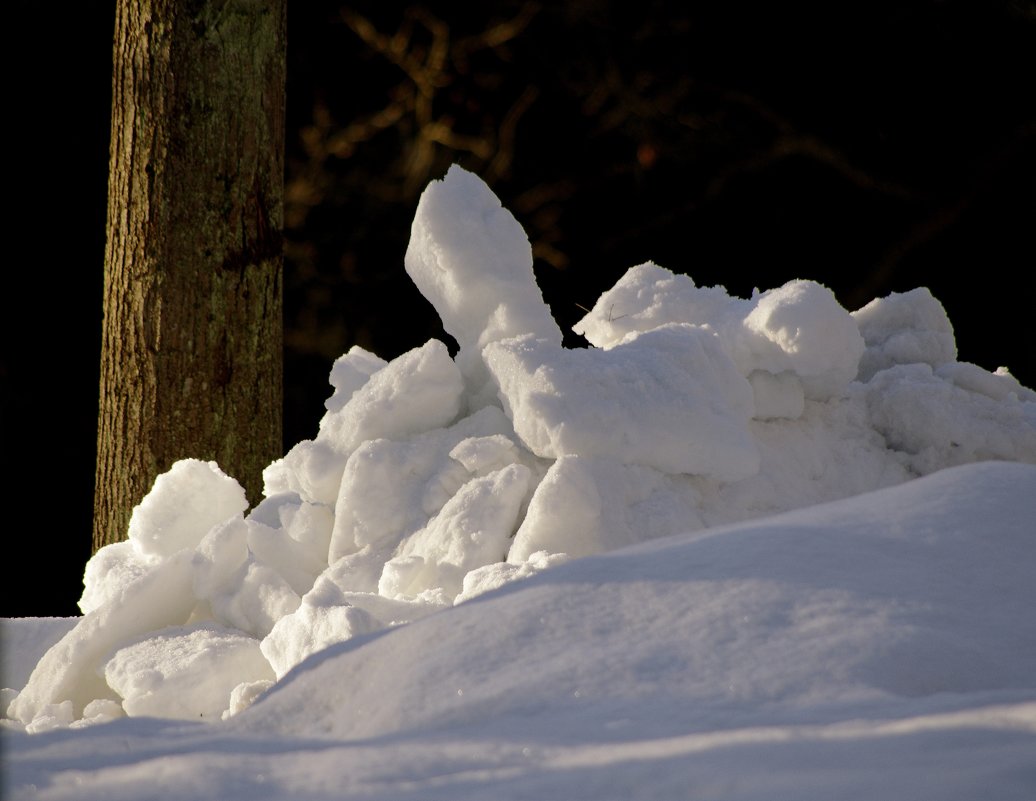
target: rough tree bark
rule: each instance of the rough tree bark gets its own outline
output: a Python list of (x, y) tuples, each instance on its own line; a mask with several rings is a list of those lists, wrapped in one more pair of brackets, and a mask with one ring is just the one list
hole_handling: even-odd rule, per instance
[(113, 95), (98, 440), (93, 539), (94, 549), (125, 538), (130, 514), (159, 474), (181, 457), (212, 459), (242, 483), (252, 504), (261, 497), (261, 468), (280, 454), (282, 393), (282, 229), (286, 0), (118, 0), (114, 45)]

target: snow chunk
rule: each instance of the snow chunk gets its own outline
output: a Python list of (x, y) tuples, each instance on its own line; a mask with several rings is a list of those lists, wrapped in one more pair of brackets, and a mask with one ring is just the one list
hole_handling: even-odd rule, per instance
[(408, 537), (397, 555), (387, 562), (379, 586), (380, 594), (390, 597), (416, 597), (427, 591), (441, 590), (447, 600), (452, 601), (461, 591), (465, 573), (489, 563), (503, 561), (507, 552), (508, 542), (518, 523), (518, 514), (526, 497), (532, 471), (523, 465), (513, 464), (488, 475), (468, 481), (443, 507), (425, 528)]
[(334, 389), (332, 396), (325, 401), (325, 407), (329, 413), (337, 412), (350, 400), (354, 393), (364, 385), (372, 375), (388, 364), (385, 360), (359, 346), (354, 345), (333, 363), (328, 381)]
[[(300, 596), (277, 568), (266, 562), (252, 550), (258, 546), (261, 554), (270, 543), (261, 530), (272, 531), (261, 524), (238, 517), (211, 531), (192, 556), (193, 590), (196, 598), (207, 602), (216, 620), (259, 638), (265, 637), (280, 618), (298, 608)], [(283, 533), (275, 532), (276, 536), (284, 538)]]
[(103, 667), (107, 683), (123, 698), (122, 705), (128, 715), (189, 719), (208, 718), (217, 720), (228, 706), (231, 692), (241, 681), (259, 681), (273, 679), (272, 670), (260, 651), (257, 640), (209, 623), (194, 626), (166, 628), (134, 643), (120, 647)]
[[(313, 581), (327, 566), (327, 555), (334, 521), (333, 510), (325, 505), (304, 502), (296, 493), (286, 493), (267, 498), (248, 515), (249, 522), (262, 524), (263, 529), (272, 530), (284, 536), (274, 537), (269, 534), (255, 536), (250, 545), (255, 553), (268, 562), (279, 565), (283, 574), (285, 565), (290, 565), (293, 573), (307, 576), (301, 592), (307, 591), (312, 585)], [(264, 546), (260, 543), (259, 539), (269, 539), (269, 557), (263, 555)], [(286, 574), (294, 588), (296, 583)]]
[(236, 480), (223, 473), (214, 461), (206, 462), (195, 459), (185, 459), (176, 462), (168, 471), (157, 477), (151, 490), (133, 511), (129, 524), (128, 537), (142, 555), (167, 556), (186, 548), (194, 548), (213, 527), (247, 509), (248, 504), (244, 491)]
[(126, 713), (121, 703), (110, 699), (96, 699), (84, 707), (82, 718), (72, 723), (70, 728), (79, 728), (119, 719), (125, 717)]
[(347, 554), (333, 561), (322, 575), (331, 579), (343, 592), (376, 593), (384, 563), (390, 555), (391, 550), (377, 549), (368, 545), (356, 552)]
[(346, 456), (338, 452), (326, 438), (315, 440), (303, 440), (291, 448), (285, 456), (273, 462), (263, 470), (264, 494), (268, 497), (292, 492), (309, 502), (331, 504), (337, 493)]
[(449, 428), (430, 431), (401, 442), (384, 439), (366, 442), (353, 453), (346, 465), (335, 510), (335, 519), (328, 560), (331, 564), (344, 556), (369, 546), (380, 551), (394, 549), (404, 537), (422, 527), (472, 476), (472, 471), (464, 464), (451, 457), (451, 452), (468, 440), (509, 433), (512, 428), (500, 408), (486, 407)]
[(956, 361), (957, 353), (953, 328), (943, 306), (927, 288), (917, 288), (905, 293), (892, 293), (886, 297), (873, 300), (852, 314), (867, 345), (860, 362), (858, 380), (866, 382), (876, 373), (897, 364), (925, 363), (933, 367)]
[(884, 438), (871, 424), (864, 396), (864, 385), (850, 384), (847, 398), (823, 402), (807, 400), (803, 414), (797, 419), (754, 420), (750, 426), (760, 453), (761, 461), (758, 473), (741, 481), (724, 483), (693, 480), (702, 499), (697, 510), (708, 527), (756, 518), (839, 499), (904, 482), (917, 476), (902, 465), (901, 455), (888, 449)]
[[(248, 548), (256, 559), (275, 568), (300, 597), (311, 588), (316, 578), (327, 566), (327, 556), (333, 522), (332, 510), (325, 505), (305, 503), (294, 494), (276, 496), (263, 504), (257, 511), (274, 525), (261, 522), (257, 513), (251, 514), (246, 522), (248, 526)], [(267, 513), (267, 503), (274, 507), (273, 500), (277, 505)]]
[(337, 413), (329, 413), (321, 422), (320, 432), (330, 440), (337, 452), (348, 455), (361, 443), (370, 439), (404, 437), (443, 426), (451, 422), (459, 413), (463, 383), (459, 373), (444, 344), (437, 340), (430, 340), (422, 346), (401, 355), (372, 376)]
[(963, 362), (953, 362), (941, 365), (934, 370), (935, 374), (958, 387), (987, 397), (995, 401), (1000, 401), (1012, 404), (1020, 401), (1026, 403), (1036, 402), (1036, 392), (1022, 385), (1004, 368), (1000, 368), (995, 372), (990, 372), (974, 364)]
[(483, 475), (519, 461), (521, 457), (518, 448), (510, 438), (501, 434), (491, 436), (469, 437), (458, 444), (449, 454), (450, 458), (461, 464), (469, 473)]
[(364, 441), (381, 438), (403, 438), (446, 425), (454, 420), (460, 411), (464, 386), (460, 373), (443, 344), (437, 340), (431, 340), (423, 346), (403, 354), (378, 371), (338, 410), (324, 415), (317, 441), (303, 441), (264, 470), (265, 494), (270, 495), (286, 492), (297, 492), (304, 501), (334, 506), (347, 458)]
[[(744, 377), (761, 370), (777, 375), (792, 373), (802, 381), (805, 397), (820, 399), (836, 397), (855, 376), (864, 344), (853, 318), (839, 304), (830, 290), (813, 281), (796, 280), (747, 300), (730, 297), (722, 287), (700, 288), (690, 279), (649, 262), (630, 269), (612, 289), (603, 294), (591, 312), (573, 328), (598, 347), (613, 348), (633, 333), (650, 331), (676, 322), (712, 329)], [(797, 405), (791, 376), (785, 376), (776, 384), (758, 378), (752, 384), (760, 393), (761, 417), (786, 416)], [(773, 397), (774, 389), (780, 389), (780, 398)]]
[(57, 729), (70, 727), (74, 719), (74, 709), (71, 701), (64, 701), (59, 703), (50, 704), (43, 706), (32, 720), (26, 724), (25, 731), (29, 734), (38, 734)]
[(538, 457), (555, 458), (568, 454), (606, 456), (620, 462), (648, 465), (665, 472), (705, 474), (732, 481), (755, 473), (759, 457), (746, 425), (754, 412), (751, 388), (711, 332), (688, 325), (671, 325), (629, 338), (608, 350), (565, 350), (548, 342), (525, 337), (487, 346), (487, 362), (500, 387), (499, 395), (519, 437)]
[(532, 559), (536, 552), (564, 553), (571, 557), (580, 557), (612, 550), (648, 540), (704, 527), (697, 509), (700, 500), (693, 487), (673, 481), (671, 477), (648, 467), (622, 464), (608, 459), (564, 455), (555, 462), (538, 486), (508, 554), (508, 563), (520, 564)]
[(423, 296), (436, 308), (445, 328), (461, 346), (456, 360), (474, 395), (491, 399), (492, 390), (482, 392), (488, 379), (481, 358), (483, 348), (491, 342), (526, 334), (560, 345), (563, 337), (542, 297), (535, 280), (531, 248), (523, 228), (481, 179), (453, 164), (442, 181), (433, 181), (425, 190), (418, 203), (405, 260), (406, 270)]
[(273, 686), (275, 682), (268, 679), (240, 683), (231, 691), (229, 707), (222, 713), (222, 719), (226, 720), (252, 705), (262, 694)]
[(509, 583), (535, 575), (547, 569), (568, 562), (571, 557), (567, 554), (551, 554), (545, 551), (538, 551), (519, 564), (503, 562), (486, 565), (469, 572), (464, 579), (462, 592), (455, 598), (454, 605), (460, 604), (473, 598), (499, 588)]
[[(813, 281), (794, 280), (777, 289), (764, 292), (754, 300), (754, 307), (744, 320), (743, 326), (749, 336), (735, 349), (735, 361), (740, 354), (747, 371), (762, 369), (776, 374), (790, 370), (802, 378), (806, 396), (822, 400), (839, 395), (857, 374), (859, 360), (864, 350), (864, 341), (852, 317), (837, 301), (829, 289)], [(747, 349), (748, 353), (738, 354), (740, 349)]]
[(296, 611), (281, 618), (263, 640), (260, 648), (279, 679), (306, 657), (334, 643), (383, 628), (384, 624), (365, 611), (346, 602), (340, 589), (331, 581), (322, 578), (304, 598)]
[(263, 640), (260, 647), (279, 679), (308, 656), (336, 643), (391, 626), (411, 622), (442, 608), (444, 604), (395, 600), (370, 592), (357, 592), (344, 589), (346, 557), (334, 566), (329, 567), (304, 597), (300, 606), (294, 613), (282, 617)]
[(113, 692), (103, 680), (103, 666), (112, 651), (130, 639), (168, 626), (185, 624), (197, 603), (192, 588), (191, 552), (184, 550), (166, 559), (153, 569), (125, 587), (98, 608), (81, 618), (75, 627), (49, 650), (36, 666), (25, 687), (11, 705), (7, 714), (28, 724), (50, 704), (72, 701), (76, 717), (80, 717), (85, 706), (94, 699), (113, 698)]
[(618, 344), (629, 334), (649, 331), (671, 323), (683, 323), (706, 326), (718, 331), (739, 324), (747, 312), (746, 300), (731, 297), (723, 287), (704, 288), (696, 286), (690, 277), (674, 273), (650, 261), (629, 269), (611, 289), (602, 294), (593, 308), (573, 329), (595, 346), (608, 349)]
[(986, 460), (1004, 460), (1036, 463), (1036, 400), (1020, 400), (1014, 394), (999, 400), (965, 387), (978, 385), (996, 393), (997, 378), (1012, 379), (983, 371), (979, 368), (960, 370), (957, 364), (935, 373), (928, 364), (896, 365), (875, 375), (866, 385), (866, 399), (872, 425), (884, 435), (890, 447), (903, 453), (910, 468), (920, 474), (926, 474), (947, 466)]
[(84, 590), (78, 604), (82, 613), (86, 614), (98, 608), (124, 588), (138, 579), (156, 565), (162, 559), (155, 555), (141, 553), (134, 542), (127, 540), (101, 547), (88, 561), (84, 573)]

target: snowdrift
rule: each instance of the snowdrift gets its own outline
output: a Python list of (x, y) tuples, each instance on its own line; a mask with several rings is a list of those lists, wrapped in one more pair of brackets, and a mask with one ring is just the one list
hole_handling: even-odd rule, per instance
[[(790, 714), (825, 723), (848, 704), (893, 708), (891, 701), (948, 695), (1036, 688), (1036, 582), (1031, 581), (1036, 553), (1036, 466), (988, 464), (948, 470), (906, 485), (806, 510), (670, 538), (572, 562), (357, 646), (336, 646), (302, 666), (237, 723), (249, 730), (294, 733), (316, 730), (345, 739), (367, 739), (402, 731), (519, 720), (540, 715), (579, 718), (581, 709), (596, 708), (636, 726), (673, 736), (723, 716), (780, 719)], [(327, 707), (315, 711), (313, 697), (320, 697)]]
[(1036, 738), (1036, 584), (1031, 579), (1036, 557), (1036, 466), (987, 462), (959, 467), (889, 489), (761, 520), (675, 536), (565, 564), (407, 625), (352, 638), (307, 659), (248, 710), (215, 724), (137, 718), (37, 735), (5, 731), (7, 797), (53, 799), (310, 799), (561, 798), (886, 799), (1026, 799), (1034, 787)]

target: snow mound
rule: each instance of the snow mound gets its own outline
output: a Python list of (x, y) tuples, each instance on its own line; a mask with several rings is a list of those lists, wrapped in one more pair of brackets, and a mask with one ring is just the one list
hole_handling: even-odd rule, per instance
[[(33, 731), (124, 714), (217, 719), (239, 713), (274, 680), (317, 652), (344, 640), (354, 644), (520, 579), (535, 587), (618, 562), (573, 563), (575, 558), (871, 492), (957, 465), (989, 459), (1036, 463), (1036, 395), (1007, 374), (956, 362), (952, 330), (938, 301), (922, 290), (876, 301), (852, 315), (822, 285), (801, 279), (742, 300), (649, 263), (632, 268), (576, 327), (595, 348), (567, 350), (535, 282), (528, 242), (519, 224), (478, 178), (455, 167), (425, 191), (416, 213), (405, 267), (461, 348), (455, 361), (436, 339), (388, 362), (355, 347), (331, 367), (331, 394), (315, 440), (301, 442), (265, 470), (265, 500), (248, 512), (238, 483), (211, 463), (185, 459), (160, 478), (133, 514), (127, 541), (100, 550), (87, 565), (80, 621), (41, 657), (26, 682), (4, 694), (9, 723)], [(630, 634), (621, 600), (655, 611), (636, 626), (673, 628), (702, 650), (629, 654), (618, 668), (635, 695), (651, 676), (678, 695), (715, 689), (706, 663), (712, 651), (786, 666), (777, 682), (739, 666), (720, 698), (778, 703), (847, 686), (862, 694), (908, 694), (925, 688), (879, 661), (902, 647), (929, 672), (925, 687), (964, 688), (952, 665), (966, 660), (941, 638), (968, 639), (915, 608), (843, 586), (817, 589), (782, 554), (810, 552), (851, 565), (874, 540), (823, 534), (771, 536), (750, 528), (722, 536), (745, 542), (743, 574), (681, 583), (680, 572), (652, 581), (654, 595), (637, 595), (630, 580), (584, 595), (580, 578), (508, 633), (532, 649), (561, 646), (575, 624), (546, 613), (551, 604), (612, 608), (615, 620), (599, 620), (602, 655)], [(406, 698), (387, 695), (384, 709), (327, 725), (373, 732), (455, 711), (458, 689), (495, 708), (506, 703), (496, 691), (518, 677), (501, 663), (482, 689), (432, 687), (431, 680), (376, 667), (365, 655), (349, 668), (376, 688), (393, 678), (408, 685)], [(471, 631), (489, 604), (442, 616), (461, 624), (452, 636), (429, 622), (383, 639), (401, 650), (387, 662), (429, 666), (424, 650)], [(951, 535), (927, 529), (879, 543), (890, 554), (907, 552), (914, 570), (925, 542), (943, 543), (925, 554), (937, 563)], [(543, 654), (558, 680), (602, 697), (614, 687), (577, 665), (569, 677)], [(710, 533), (669, 554), (687, 575), (722, 537)], [(1013, 662), (983, 671), (997, 688), (1013, 683)], [(701, 616), (718, 605), (741, 612), (721, 625)], [(809, 624), (829, 635), (810, 658)], [(1030, 468), (1011, 468), (1012, 485), (1031, 483)], [(907, 489), (879, 500), (895, 507)], [(380, 654), (379, 638), (357, 654)], [(876, 500), (845, 506), (860, 513)]]
[(670, 735), (722, 715), (747, 722), (806, 717), (817, 723), (848, 705), (888, 706), (906, 700), (1036, 689), (1035, 581), (1036, 466), (990, 463), (946, 470), (907, 484), (771, 518), (677, 536), (568, 563), (380, 637), (334, 647), (298, 669), (236, 722), (241, 729), (295, 733), (318, 730), (340, 739), (359, 740), (393, 733), (470, 725), (517, 726), (548, 709), (563, 719), (594, 708), (628, 724), (649, 714), (653, 733)]

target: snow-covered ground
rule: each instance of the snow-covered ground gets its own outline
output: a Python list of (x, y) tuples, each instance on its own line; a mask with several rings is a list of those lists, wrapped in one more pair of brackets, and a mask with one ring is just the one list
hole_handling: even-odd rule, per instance
[(1036, 779), (1036, 396), (1007, 373), (957, 362), (953, 329), (940, 304), (924, 289), (880, 299), (850, 315), (821, 284), (799, 280), (742, 300), (650, 263), (633, 267), (576, 327), (593, 348), (566, 350), (533, 277), (531, 252), (522, 228), (478, 178), (456, 167), (426, 190), (417, 210), (405, 268), (460, 346), (455, 359), (435, 340), (388, 363), (356, 347), (335, 363), (321, 431), (266, 469), (266, 498), (251, 512), (238, 483), (213, 464), (190, 459), (173, 466), (134, 512), (127, 541), (101, 550), (87, 566), (81, 619), (2, 621), (4, 797), (90, 799), (423, 798), (1033, 798)]

